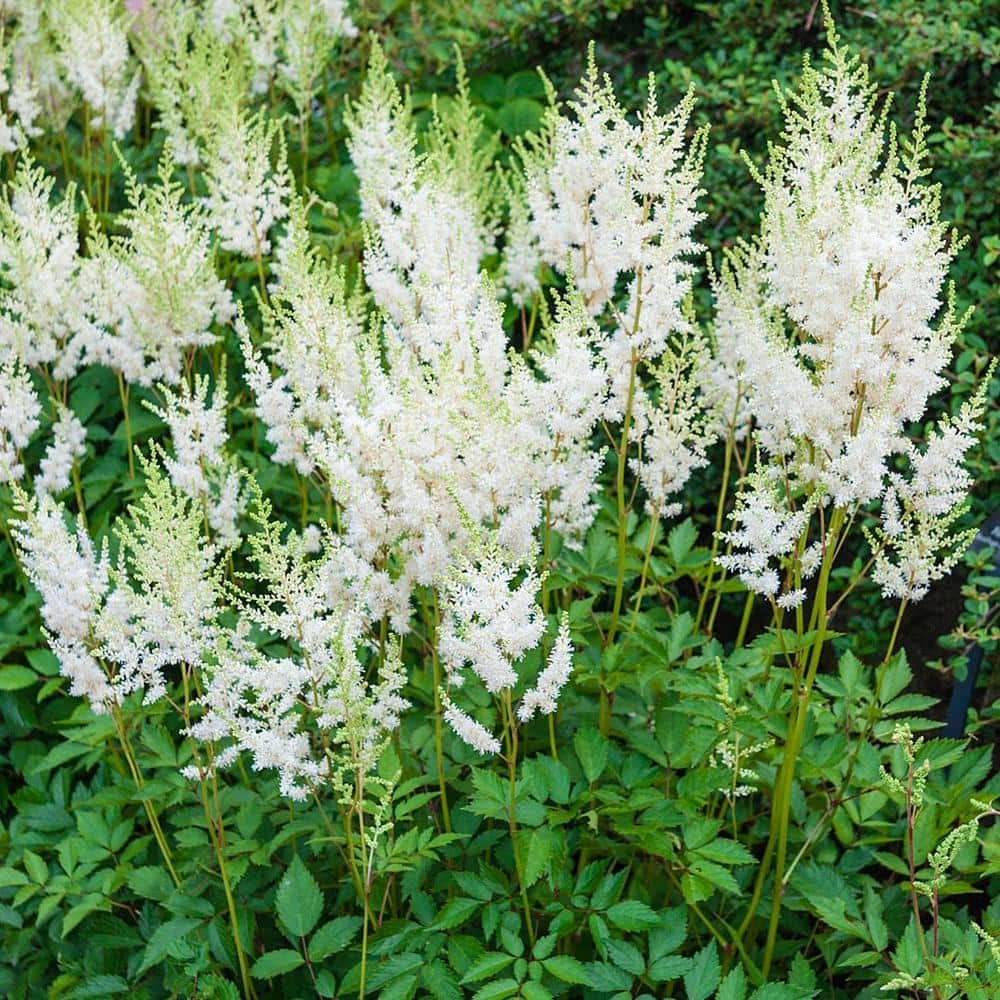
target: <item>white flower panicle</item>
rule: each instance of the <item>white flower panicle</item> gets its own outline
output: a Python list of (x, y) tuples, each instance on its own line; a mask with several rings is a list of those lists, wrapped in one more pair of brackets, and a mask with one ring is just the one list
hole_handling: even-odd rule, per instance
[[(781, 495), (785, 492), (852, 513), (861, 506), (882, 499), (884, 528), (901, 562), (891, 563), (878, 547), (875, 576), (887, 595), (917, 599), (951, 561), (935, 564), (935, 552), (950, 551), (945, 521), (969, 482), (960, 471), (944, 471), (968, 447), (968, 426), (945, 425), (925, 455), (917, 452), (906, 436), (907, 425), (923, 416), (930, 395), (945, 383), (941, 375), (964, 319), (955, 313), (953, 292), (942, 295), (947, 269), (959, 245), (940, 218), (940, 189), (921, 181), (928, 172), (924, 85), (912, 140), (899, 152), (893, 128), (886, 140), (886, 107), (879, 110), (865, 67), (846, 53), (831, 30), (825, 70), (805, 64), (800, 90), (785, 105), (786, 129), (763, 174), (753, 170), (766, 195), (759, 240), (734, 249), (717, 287), (719, 357), (709, 377), (733, 413), (740, 411), (743, 396), (756, 424), (756, 441), (769, 468), (740, 503), (736, 516), (743, 527), (725, 536), (737, 551), (719, 560), (763, 593), (777, 593), (778, 575), (767, 568), (772, 560), (790, 553), (796, 537), (806, 531), (805, 506), (793, 515)], [(918, 485), (913, 496), (891, 468), (902, 457), (910, 457)], [(782, 607), (793, 607), (801, 597), (797, 591), (778, 599)], [(901, 521), (905, 508), (911, 526), (904, 532)], [(760, 525), (772, 527), (770, 539)]]
[[(600, 79), (591, 45), (587, 71), (569, 107), (574, 117), (562, 116), (554, 104), (549, 110), (542, 136), (525, 155), (526, 191), (533, 226), (544, 261), (561, 273), (569, 266), (592, 314), (610, 313), (616, 337), (647, 359), (656, 359), (665, 347), (668, 335), (686, 326), (680, 307), (687, 293), (693, 268), (687, 258), (699, 249), (690, 232), (703, 215), (695, 210), (707, 133), (702, 129), (689, 144), (685, 135), (694, 100), (691, 92), (666, 116), (659, 113), (652, 78), (646, 107), (637, 125), (630, 122), (616, 98), (608, 78)], [(628, 284), (627, 306), (619, 312), (613, 297), (621, 280)]]
[(238, 542), (237, 520), (245, 505), (240, 490), (240, 474), (225, 451), (228, 438), (226, 427), (226, 394), (224, 377), (217, 383), (210, 404), (208, 400), (209, 382), (208, 376), (194, 375), (193, 388), (182, 382), (178, 392), (161, 386), (165, 407), (149, 407), (168, 425), (175, 455), (164, 457), (164, 465), (174, 486), (188, 496), (199, 500), (205, 505), (206, 515), (219, 543), (225, 545)]
[(492, 754), (498, 754), (502, 748), (498, 739), (484, 726), (454, 704), (447, 695), (443, 693), (442, 698), (443, 709), (443, 718), (463, 742), (482, 755)]
[(142, 74), (130, 55), (128, 37), (130, 18), (121, 0), (54, 0), (45, 6), (49, 27), (58, 44), (61, 68), (70, 84), (78, 91), (93, 115), (92, 125), (109, 131), (120, 141), (131, 128), (135, 117), (136, 100)]
[[(441, 586), (443, 619), (438, 636), (438, 648), (449, 689), (462, 689), (470, 670), (488, 694), (509, 696), (519, 681), (518, 667), (526, 654), (537, 647), (545, 630), (545, 621), (536, 599), (540, 582), (534, 571), (515, 558), (493, 538), (475, 530), (471, 536), (469, 552), (460, 556)], [(563, 620), (547, 663), (517, 709), (520, 721), (528, 721), (536, 712), (551, 714), (572, 669), (572, 652), (567, 619)], [(449, 694), (443, 692), (446, 708), (444, 716), (458, 736), (479, 753), (498, 753), (501, 745), (485, 727), (453, 703)]]
[(81, 521), (73, 534), (67, 529), (63, 508), (44, 492), (30, 500), (25, 493), (15, 493), (15, 499), (22, 519), (13, 523), (12, 528), (26, 573), (42, 598), (41, 614), (62, 674), (69, 678), (71, 695), (87, 698), (96, 713), (106, 712), (114, 699), (114, 692), (107, 674), (91, 653), (93, 624), (109, 587), (109, 568), (106, 550), (96, 551)]
[(0, 294), (0, 350), (7, 350), (31, 367), (50, 365), (55, 378), (64, 379), (75, 372), (79, 359), (71, 342), (78, 325), (79, 226), (75, 207), (75, 186), (68, 184), (59, 202), (52, 203), (52, 190), (56, 180), (24, 155), (19, 161), (13, 181), (0, 200), (0, 273), (4, 286)]
[[(737, 575), (749, 589), (766, 596), (776, 596), (781, 586), (780, 563), (792, 550), (809, 523), (812, 511), (808, 505), (796, 509), (785, 495), (773, 468), (767, 467), (751, 476), (747, 486), (740, 495), (732, 517), (734, 528), (720, 534), (721, 540), (729, 542), (734, 550), (732, 554), (717, 556), (717, 562), (729, 571)], [(786, 604), (795, 600), (791, 597), (785, 597)]]
[(57, 418), (52, 426), (53, 440), (41, 461), (39, 473), (35, 480), (35, 489), (55, 495), (69, 488), (74, 464), (85, 455), (87, 431), (83, 424), (68, 407), (61, 407)]
[(0, 363), (0, 485), (19, 482), (26, 472), (19, 454), (29, 443), (40, 422), (41, 404), (36, 394), (28, 372), (14, 355)]
[(718, 436), (719, 418), (717, 409), (703, 393), (703, 374), (711, 358), (707, 343), (693, 325), (690, 331), (678, 336), (653, 367), (658, 391), (655, 405), (650, 405), (646, 396), (640, 397), (633, 433), (641, 444), (641, 458), (630, 459), (630, 464), (636, 472), (646, 492), (648, 512), (661, 517), (673, 517), (681, 512), (681, 502), (671, 499), (683, 489), (694, 471), (708, 465), (708, 450)]
[(368, 247), (365, 257), (365, 278), (375, 300), (400, 332), (424, 358), (432, 359), (464, 337), (463, 329), (481, 293), (478, 275), (481, 260), (495, 248), (491, 212), (496, 189), (491, 168), (495, 143), (485, 141), (482, 122), (471, 106), (464, 69), (459, 62), (457, 95), (446, 112), (436, 108), (432, 125), (425, 138), (426, 151), (419, 153), (410, 110), (401, 98), (379, 45), (374, 46), (361, 96), (348, 112), (349, 148), (361, 188), (362, 216), (368, 227)]
[[(349, 601), (338, 601), (349, 591), (330, 587), (327, 559), (308, 557), (303, 541), (294, 534), (283, 540), (281, 526), (270, 519), (268, 504), (259, 498), (252, 515), (260, 528), (248, 539), (257, 568), (255, 594), (236, 595), (241, 621), (235, 630), (219, 630), (211, 665), (205, 668), (204, 716), (192, 729), (199, 738), (231, 737), (233, 751), (248, 750), (255, 769), (277, 769), (282, 794), (302, 800), (317, 783), (329, 782), (338, 788), (348, 776), (372, 771), (408, 703), (399, 694), (406, 678), (397, 650), (390, 650), (367, 682), (363, 631), (364, 615)], [(289, 646), (289, 655), (276, 660), (248, 640), (251, 623)]]
[(536, 599), (540, 580), (532, 569), (525, 570), (496, 544), (479, 542), (473, 546), (482, 550), (471, 556), (465, 556), (455, 567), (443, 590), (443, 620), (438, 640), (439, 653), (450, 683), (455, 686), (463, 685), (465, 668), (470, 668), (491, 695), (513, 687), (518, 679), (516, 666), (526, 653), (537, 646), (544, 632), (544, 621)]
[[(212, 225), (220, 238), (222, 248), (252, 259), (268, 254), (271, 246), (269, 235), (273, 225), (285, 217), (291, 188), (285, 161), (283, 133), (278, 122), (267, 117), (263, 111), (253, 114), (235, 108), (221, 117), (209, 146), (205, 177), (210, 192), (205, 202)], [(272, 164), (272, 152), (277, 145), (276, 163)]]
[(227, 324), (235, 315), (231, 295), (215, 273), (214, 253), (203, 213), (183, 200), (183, 188), (171, 180), (172, 162), (167, 154), (161, 161), (157, 184), (140, 185), (126, 169), (129, 208), (117, 216), (126, 233), (110, 237), (96, 231), (90, 241), (90, 256), (83, 261), (82, 275), (88, 320), (77, 336), (85, 361), (104, 364), (121, 373), (127, 381), (146, 386), (157, 380), (174, 385), (180, 380), (186, 353), (214, 342), (213, 324)]
[(543, 715), (551, 715), (556, 711), (559, 694), (569, 680), (572, 673), (572, 646), (570, 636), (568, 615), (564, 613), (561, 619), (558, 633), (544, 668), (539, 675), (534, 686), (525, 693), (517, 710), (518, 719), (523, 722), (529, 721), (537, 712)]
[(957, 521), (967, 509), (966, 497), (973, 480), (963, 463), (969, 450), (974, 446), (986, 406), (986, 392), (996, 368), (995, 360), (983, 375), (976, 391), (962, 406), (957, 416), (943, 418), (922, 450), (910, 443), (907, 451), (910, 468), (909, 477), (892, 472), (882, 500), (881, 522), (868, 538), (876, 554), (873, 578), (887, 598), (917, 601), (925, 597), (932, 583), (947, 574), (957, 563), (975, 534), (975, 529), (963, 531), (957, 527)]

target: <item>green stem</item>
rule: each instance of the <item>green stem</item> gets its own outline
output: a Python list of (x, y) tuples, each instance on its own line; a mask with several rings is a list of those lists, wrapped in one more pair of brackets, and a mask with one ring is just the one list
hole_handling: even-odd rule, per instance
[[(718, 551), (719, 537), (724, 516), (734, 448), (735, 419), (726, 440), (722, 480), (722, 484), (718, 499), (707, 574), (696, 616), (693, 632), (697, 633), (700, 628), (711, 589), (715, 570), (715, 561)], [(712, 614), (713, 624), (718, 598)]]
[(829, 580), (836, 552), (836, 545), (844, 519), (844, 511), (838, 508), (834, 512), (824, 547), (824, 555), (811, 616), (811, 623), (815, 623), (816, 635), (808, 654), (809, 658), (805, 675), (802, 679), (796, 700), (793, 726), (784, 750), (772, 815), (771, 837), (776, 841), (773, 897), (762, 969), (765, 980), (769, 972), (775, 945), (784, 889), (784, 869), (787, 851), (792, 792), (797, 761), (808, 713), (810, 696), (825, 644), (828, 621), (827, 599)]
[(510, 691), (503, 693), (505, 718), (510, 733), (510, 751), (507, 756), (509, 779), (509, 803), (508, 807), (509, 827), (516, 872), (530, 943), (534, 946), (535, 938), (530, 906), (518, 842), (518, 834), (516, 814), (516, 775), (518, 743), (518, 729), (511, 704)]
[(125, 383), (122, 373), (118, 370), (117, 375), (118, 389), (122, 407), (126, 437), (129, 475), (131, 479), (135, 478), (132, 431), (129, 410), (129, 386)]
[(736, 650), (742, 649), (748, 628), (757, 592), (750, 590), (747, 594), (734, 648)]
[(450, 813), (448, 802), (443, 755), (443, 707), (441, 697), (441, 672), (437, 649), (438, 620), (439, 616), (437, 601), (435, 593), (429, 620), (429, 625), (434, 697), (434, 722), (436, 766), (442, 817), (446, 832), (452, 832)]
[(659, 522), (659, 511), (655, 511), (649, 527), (649, 531), (639, 585), (635, 600), (635, 604), (629, 627), (626, 634), (625, 645), (627, 647), (637, 623), (648, 573), (655, 538)]
[(605, 648), (610, 648), (618, 628), (623, 597), (627, 541), (627, 509), (625, 493), (625, 477), (629, 436), (631, 427), (637, 374), (638, 358), (637, 352), (633, 349), (631, 360), (629, 384), (616, 472), (616, 491), (618, 520), (617, 533), (618, 550), (616, 584), (611, 620), (605, 639)]

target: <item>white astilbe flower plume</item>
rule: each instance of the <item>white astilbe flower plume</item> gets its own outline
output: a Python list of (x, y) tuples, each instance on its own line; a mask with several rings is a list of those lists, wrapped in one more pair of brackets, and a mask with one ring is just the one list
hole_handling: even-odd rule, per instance
[(149, 407), (168, 425), (175, 455), (164, 457), (164, 464), (174, 486), (187, 495), (204, 503), (210, 525), (222, 544), (232, 544), (238, 540), (236, 521), (244, 506), (239, 488), (240, 478), (235, 466), (225, 453), (228, 437), (226, 429), (226, 394), (224, 377), (216, 386), (210, 404), (208, 400), (209, 378), (203, 375), (195, 375), (193, 388), (182, 382), (178, 391), (161, 386), (165, 407)]
[(147, 386), (156, 380), (175, 385), (180, 379), (186, 352), (215, 342), (214, 324), (227, 324), (235, 314), (231, 296), (215, 271), (215, 257), (203, 211), (183, 200), (183, 187), (170, 179), (173, 166), (168, 152), (161, 160), (157, 184), (141, 185), (126, 168), (129, 208), (119, 214), (116, 221), (126, 233), (110, 237), (94, 230), (81, 276), (86, 302), (87, 324), (77, 336), (85, 361), (105, 364), (122, 374), (127, 381)]
[[(440, 587), (443, 619), (438, 635), (438, 650), (451, 693), (464, 687), (470, 672), (480, 683), (487, 694), (509, 699), (519, 680), (518, 668), (527, 653), (537, 647), (545, 630), (545, 621), (536, 599), (540, 582), (535, 572), (503, 548), (493, 536), (476, 531), (472, 533), (468, 552), (460, 556)], [(527, 721), (538, 711), (550, 715), (558, 697), (572, 670), (568, 623), (564, 620), (545, 669), (540, 673), (535, 687), (526, 694), (518, 712), (521, 721)], [(444, 692), (445, 718), (462, 740), (480, 753), (499, 753), (500, 744), (488, 729), (452, 702), (450, 693)]]
[(539, 675), (534, 687), (525, 693), (517, 711), (518, 718), (523, 722), (529, 721), (536, 712), (545, 715), (551, 715), (556, 711), (559, 694), (570, 678), (572, 671), (572, 646), (570, 636), (568, 614), (564, 613), (561, 619), (558, 635), (549, 655), (546, 665)]
[(75, 185), (68, 184), (59, 202), (51, 201), (55, 178), (49, 176), (27, 156), (20, 158), (13, 181), (0, 199), (0, 274), (4, 286), (0, 294), (0, 349), (10, 352), (28, 366), (50, 365), (55, 378), (62, 379), (74, 374), (78, 361), (77, 351), (69, 344), (78, 324), (79, 226), (75, 207)]
[[(967, 447), (967, 428), (945, 426), (925, 457), (918, 456), (906, 435), (907, 425), (922, 418), (931, 394), (945, 384), (941, 374), (964, 320), (955, 314), (953, 289), (943, 294), (947, 268), (960, 245), (941, 219), (939, 187), (926, 183), (926, 83), (922, 92), (912, 138), (899, 149), (894, 128), (886, 128), (887, 105), (879, 110), (865, 67), (847, 55), (831, 29), (823, 70), (806, 63), (798, 92), (785, 103), (785, 131), (763, 174), (751, 167), (766, 196), (760, 238), (733, 251), (717, 285), (719, 356), (710, 378), (732, 412), (739, 412), (742, 394), (754, 419), (761, 460), (772, 467), (736, 509), (743, 526), (727, 536), (735, 552), (720, 560), (761, 593), (777, 593), (777, 576), (764, 567), (791, 550), (799, 533), (805, 542), (808, 522), (798, 523), (808, 506), (828, 505), (848, 515), (881, 497), (884, 527), (902, 537), (902, 509), (912, 518), (896, 569), (881, 556), (874, 575), (887, 595), (921, 597), (928, 581), (952, 564), (948, 557), (934, 569), (934, 552), (951, 551), (943, 522), (932, 520), (951, 508), (968, 480), (944, 474), (945, 488), (933, 488), (934, 472)], [(912, 459), (921, 498), (909, 497), (891, 468), (903, 455)], [(748, 523), (753, 516), (774, 527), (770, 541)], [(793, 517), (784, 494), (810, 498)], [(780, 599), (784, 608), (801, 600), (800, 588)]]
[(369, 230), (364, 266), (365, 278), (374, 298), (398, 330), (425, 359), (433, 359), (465, 336), (463, 329), (481, 291), (478, 275), (481, 260), (495, 248), (491, 217), (495, 188), (491, 165), (496, 143), (484, 141), (484, 129), (470, 102), (464, 68), (458, 64), (458, 93), (445, 112), (435, 108), (433, 123), (425, 138), (426, 151), (419, 154), (410, 109), (402, 100), (380, 47), (374, 44), (362, 94), (348, 112), (349, 148), (361, 188), (362, 216)]
[[(291, 187), (286, 165), (283, 134), (279, 122), (268, 118), (263, 110), (252, 115), (236, 107), (220, 117), (209, 144), (205, 177), (210, 192), (205, 202), (212, 225), (220, 237), (222, 248), (252, 259), (259, 259), (270, 252), (271, 244), (269, 234), (272, 226), (286, 216)], [(272, 163), (272, 152), (277, 145), (276, 161)]]
[(20, 457), (20, 451), (27, 446), (39, 424), (41, 405), (33, 387), (30, 375), (14, 355), (0, 363), (0, 485), (19, 481), (24, 476), (24, 467)]
[(86, 454), (86, 428), (68, 407), (60, 406), (58, 416), (52, 427), (53, 439), (41, 461), (39, 473), (35, 480), (35, 489), (56, 495), (69, 488), (74, 463)]
[(729, 542), (733, 549), (732, 554), (718, 556), (717, 561), (727, 570), (737, 575), (749, 589), (766, 596), (776, 596), (781, 586), (780, 565), (782, 560), (791, 553), (797, 541), (807, 526), (812, 512), (809, 505), (796, 509), (786, 497), (774, 469), (767, 467), (762, 471), (751, 475), (745, 488), (741, 493), (732, 516), (734, 526), (730, 531), (720, 533), (721, 540)]
[[(270, 308), (265, 309), (267, 362), (243, 331), (247, 375), (277, 460), (323, 477), (340, 508), (344, 544), (379, 575), (384, 611), (399, 631), (408, 629), (408, 603), (414, 586), (430, 586), (443, 575), (468, 538), (462, 510), (471, 524), (496, 525), (504, 544), (520, 555), (532, 549), (541, 511), (542, 476), (551, 476), (551, 460), (570, 462), (551, 441), (546, 423), (547, 397), (526, 391), (525, 367), (508, 356), (500, 306), (488, 286), (482, 284), (455, 330), (456, 339), (432, 361), (422, 359), (411, 340), (389, 325), (381, 339), (377, 327), (364, 328), (357, 297), (348, 293), (342, 276), (309, 247), (302, 207), (293, 201), (287, 235), (280, 244)], [(565, 504), (588, 507), (591, 472), (586, 487), (565, 498)], [(594, 410), (580, 417), (568, 412), (566, 422), (588, 434)], [(566, 404), (576, 407), (568, 386)], [(382, 573), (392, 565), (391, 583)]]
[[(569, 107), (573, 117), (562, 115), (554, 104), (549, 109), (542, 134), (522, 154), (525, 161), (525, 184), (532, 225), (544, 261), (563, 274), (569, 268), (591, 312), (608, 323), (611, 333), (605, 349), (610, 386), (609, 415), (618, 420), (627, 406), (631, 359), (654, 361), (666, 348), (670, 335), (688, 327), (681, 308), (690, 288), (693, 267), (688, 258), (700, 248), (690, 234), (703, 215), (696, 210), (707, 132), (701, 129), (689, 144), (686, 132), (694, 100), (691, 91), (670, 113), (660, 115), (652, 78), (647, 103), (638, 123), (631, 123), (616, 98), (609, 80), (600, 78), (591, 45), (587, 71)], [(623, 281), (628, 289), (624, 309), (615, 305), (616, 292)]]
[(881, 522), (868, 538), (877, 556), (873, 576), (885, 597), (916, 601), (926, 596), (931, 584), (948, 573), (959, 560), (974, 536), (976, 529), (960, 530), (956, 523), (967, 508), (966, 497), (973, 479), (963, 464), (967, 453), (975, 444), (986, 405), (986, 391), (997, 366), (995, 360), (983, 375), (976, 391), (962, 406), (957, 417), (944, 417), (922, 450), (911, 443), (908, 448), (910, 471), (908, 478), (892, 472), (882, 503)]
[[(269, 507), (259, 496), (251, 514), (259, 529), (247, 538), (258, 570), (253, 574), (254, 592), (236, 596), (241, 613), (238, 628), (219, 630), (213, 661), (205, 667), (204, 715), (191, 732), (201, 739), (232, 738), (232, 750), (223, 753), (223, 764), (241, 750), (249, 751), (255, 770), (276, 769), (282, 794), (294, 799), (304, 799), (317, 784), (330, 783), (338, 790), (354, 785), (355, 775), (371, 773), (408, 703), (399, 694), (406, 678), (397, 649), (391, 648), (370, 679), (366, 680), (364, 625), (365, 617), (351, 602), (330, 602), (331, 594), (344, 596), (344, 589), (330, 589), (327, 559), (308, 557), (302, 540), (293, 534), (283, 541), (283, 528), (270, 518)], [(251, 623), (288, 646), (289, 655), (276, 659), (249, 641)]]
[(15, 503), (22, 518), (11, 525), (26, 575), (42, 597), (41, 613), (50, 644), (60, 664), (60, 671), (70, 682), (70, 694), (87, 698), (95, 713), (105, 713), (114, 700), (115, 693), (107, 672), (92, 655), (92, 626), (109, 587), (109, 567), (106, 549), (97, 552), (80, 519), (73, 534), (67, 527), (64, 509), (44, 492), (31, 499), (22, 492), (15, 492)]
[(656, 403), (653, 407), (643, 398), (633, 426), (635, 435), (641, 443), (641, 458), (629, 459), (646, 492), (648, 513), (661, 517), (675, 517), (682, 509), (679, 501), (671, 499), (682, 491), (694, 471), (708, 464), (708, 450), (717, 437), (719, 421), (718, 412), (702, 394), (703, 373), (709, 364), (710, 352), (706, 342), (693, 324), (690, 331), (680, 335), (653, 367), (658, 390)]
[(67, 80), (78, 90), (93, 116), (92, 125), (109, 131), (120, 141), (131, 128), (134, 121), (141, 72), (130, 55), (128, 37), (130, 18), (121, 0), (52, 0), (45, 5), (49, 27), (58, 44), (60, 64)]

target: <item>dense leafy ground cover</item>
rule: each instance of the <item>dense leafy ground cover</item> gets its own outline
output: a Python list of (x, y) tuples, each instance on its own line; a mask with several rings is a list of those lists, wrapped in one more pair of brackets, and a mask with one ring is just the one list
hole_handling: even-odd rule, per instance
[[(0, 992), (13, 997), (687, 997), (693, 1000), (885, 996), (992, 998), (1000, 993), (995, 674), (997, 576), (987, 553), (965, 554), (971, 534), (998, 504), (998, 385), (988, 365), (996, 348), (1000, 123), (1000, 29), (990, 3), (896, 3), (834, 9), (841, 37), (830, 39), (817, 3), (448, 2), (0, 0), (5, 75), (0, 250), (0, 714)], [(986, 659), (965, 740), (940, 739), (941, 703), (975, 643)]]

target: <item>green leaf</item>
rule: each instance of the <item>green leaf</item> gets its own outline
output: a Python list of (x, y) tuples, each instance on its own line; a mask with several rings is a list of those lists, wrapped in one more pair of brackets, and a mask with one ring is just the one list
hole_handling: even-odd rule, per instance
[(530, 834), (527, 838), (528, 844), (524, 875), (525, 884), (528, 888), (533, 885), (549, 867), (561, 839), (559, 833), (554, 829), (543, 827)]
[(692, 965), (692, 958), (678, 955), (666, 955), (651, 962), (648, 969), (648, 976), (655, 982), (664, 982), (676, 979), (688, 972)]
[(728, 974), (720, 986), (715, 1000), (745, 1000), (748, 985), (745, 973), (741, 965), (737, 964)]
[(684, 982), (688, 1000), (707, 1000), (712, 994), (719, 982), (721, 970), (716, 943), (712, 941), (694, 956), (692, 967), (684, 976)]
[(587, 983), (592, 989), (600, 990), (606, 992), (614, 992), (631, 989), (633, 982), (633, 977), (627, 973), (606, 962), (591, 962), (586, 965)]
[(466, 921), (482, 907), (481, 901), (469, 898), (456, 898), (448, 902), (442, 909), (432, 926), (434, 930), (447, 930), (457, 927)]
[(98, 975), (87, 978), (66, 995), (66, 1000), (101, 1000), (106, 997), (130, 991), (129, 983), (118, 975)]
[(201, 919), (190, 917), (176, 917), (159, 926), (151, 936), (145, 950), (142, 962), (136, 973), (137, 977), (158, 963), (168, 954), (171, 946), (182, 939), (201, 923)]
[(625, 931), (637, 931), (648, 930), (659, 925), (660, 919), (656, 912), (646, 904), (636, 900), (626, 900), (612, 906), (607, 912), (607, 916), (611, 923)]
[(150, 899), (163, 901), (173, 893), (174, 885), (167, 872), (162, 868), (155, 866), (142, 866), (131, 871), (128, 875), (126, 880), (130, 889), (138, 895)]
[(463, 994), (452, 972), (440, 961), (433, 961), (422, 969), (421, 978), (429, 993), (437, 1000), (460, 1000)]
[(574, 748), (584, 774), (589, 784), (593, 784), (600, 776), (607, 765), (609, 752), (608, 742), (594, 727), (586, 727), (578, 730), (574, 737)]
[(392, 956), (379, 962), (370, 975), (368, 985), (374, 990), (401, 978), (406, 977), (411, 973), (417, 973), (425, 961), (424, 956), (411, 952), (404, 952)]
[(508, 966), (515, 959), (510, 955), (499, 952), (486, 952), (479, 956), (470, 964), (461, 981), (463, 984), (476, 982), (496, 974)]
[(583, 964), (576, 958), (566, 955), (558, 955), (544, 960), (542, 964), (545, 971), (562, 981), (567, 983), (584, 985), (588, 983), (587, 971)]
[(309, 959), (314, 962), (320, 962), (331, 955), (343, 951), (354, 938), (362, 923), (361, 917), (345, 916), (333, 919), (318, 929), (312, 937), (308, 946)]
[(37, 854), (27, 849), (23, 854), (22, 862), (29, 875), (34, 882), (41, 884), (47, 883), (48, 879), (49, 871), (47, 863)]
[(473, 1000), (503, 1000), (516, 994), (519, 988), (519, 984), (516, 979), (506, 978), (505, 979), (496, 981), (483, 987), (473, 995)]
[(264, 954), (254, 963), (250, 970), (251, 976), (258, 979), (270, 979), (290, 972), (304, 964), (304, 957), (298, 952), (291, 949), (279, 949)]
[(519, 97), (505, 103), (497, 112), (497, 121), (504, 133), (511, 137), (516, 137), (526, 132), (536, 131), (541, 123), (544, 113), (544, 106), (539, 102), (531, 98)]
[(275, 897), (276, 910), (280, 919), (292, 934), (297, 937), (303, 937), (309, 934), (317, 924), (323, 910), (323, 897), (317, 883), (300, 858), (296, 855), (280, 882)]
[(0, 668), (0, 690), (13, 691), (27, 687), (39, 680), (38, 676), (32, 669), (19, 665), (7, 665)]

